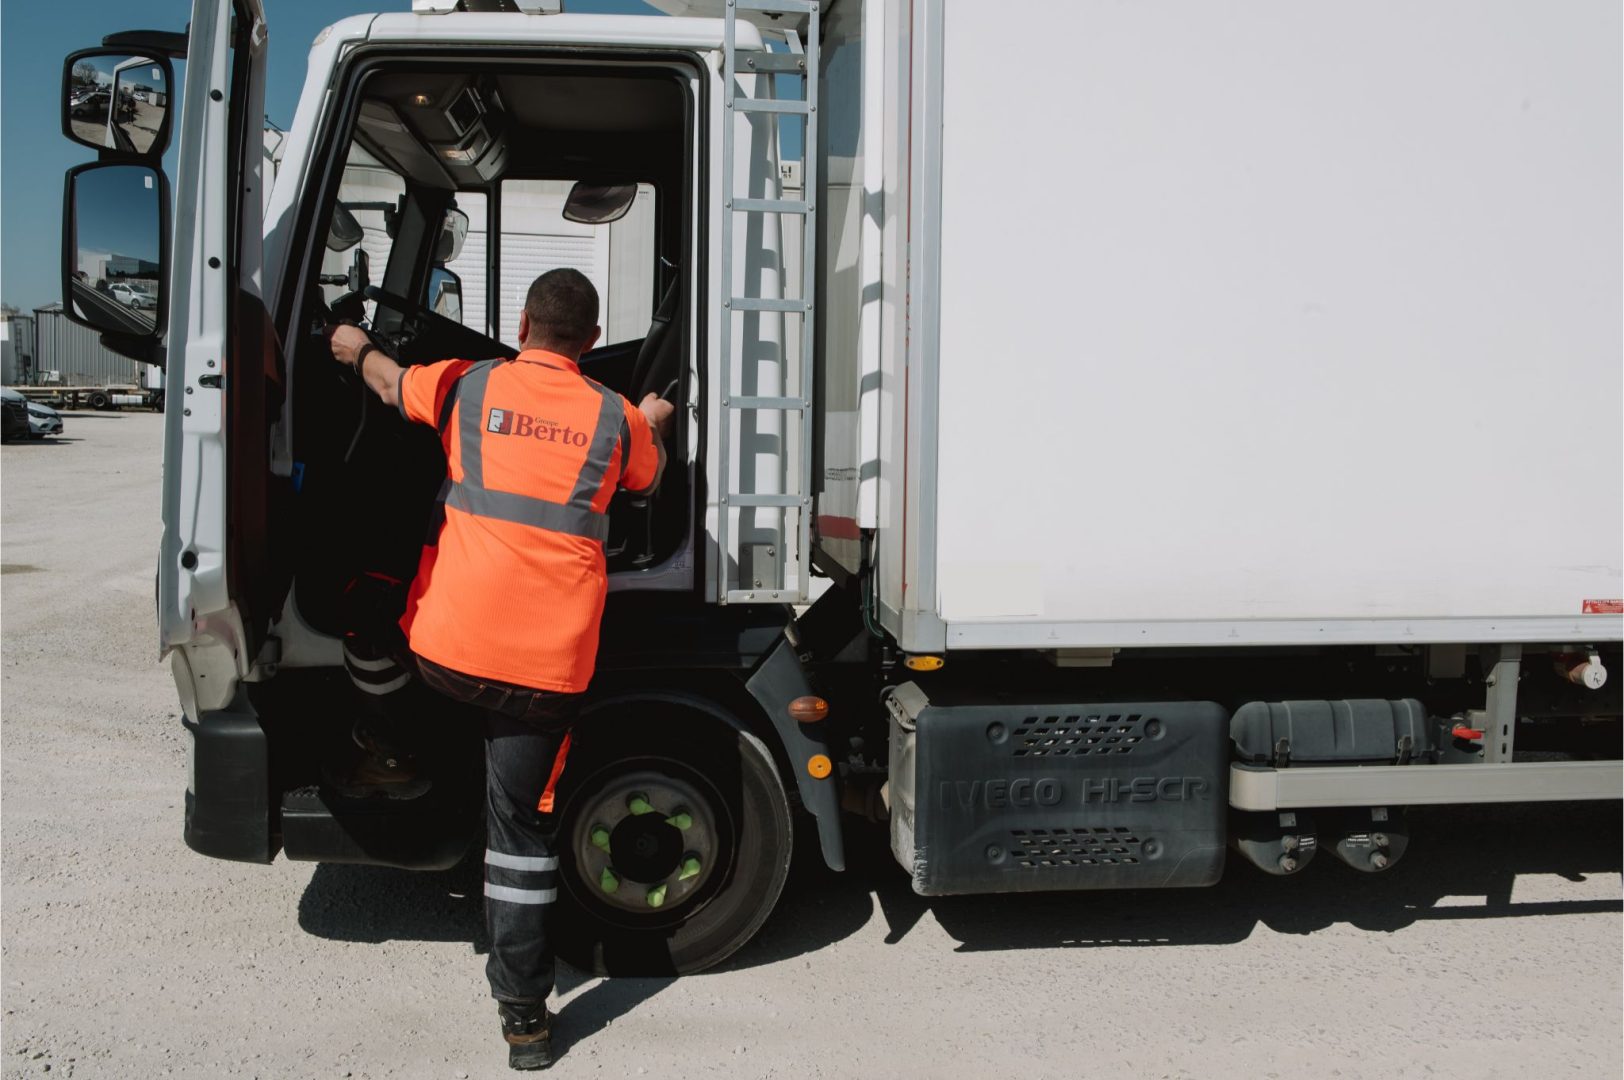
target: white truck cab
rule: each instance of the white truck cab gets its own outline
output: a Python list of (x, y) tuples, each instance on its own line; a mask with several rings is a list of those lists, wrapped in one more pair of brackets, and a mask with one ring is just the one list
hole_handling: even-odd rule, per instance
[[(193, 738), (186, 841), (205, 855), (445, 867), (479, 833), (479, 760), (466, 716), (442, 702), (432, 794), (405, 802), (344, 797), (328, 780), (364, 701), (342, 666), (356, 580), (411, 578), (445, 467), (440, 434), (386, 410), (330, 358), (320, 328), (352, 319), (404, 363), (510, 357), (522, 294), (539, 271), (574, 265), (599, 286), (607, 335), (582, 370), (634, 400), (656, 392), (678, 407), (665, 483), (652, 498), (617, 498), (606, 553), (612, 581), (598, 676), (561, 795), (572, 960), (605, 970), (698, 970), (730, 954), (772, 911), (798, 830), (838, 869), (852, 812), (887, 821), (896, 858), (921, 893), (1211, 885), (1231, 849), (1267, 874), (1298, 874), (1317, 850), (1374, 873), (1404, 854), (1409, 804), (1618, 797), (1620, 611), (1618, 159), (1618, 107), (1592, 92), (1616, 67), (1617, 5), (1495, 12), (1462, 25), (1397, 12), (1237, 12), (1221, 34), (1194, 0), (1157, 13), (1117, 5), (1038, 3), (1020, 20), (996, 6), (891, 0), (667, 0), (671, 18), (558, 14), (480, 0), (417, 0), (413, 9), (345, 19), (320, 33), (272, 184), (261, 124), (267, 27), (261, 0), (195, 0), (189, 34), (117, 33), (67, 61), (67, 101), (116, 79), (130, 106), (102, 124), (64, 115), (64, 132), (100, 156), (68, 174), (66, 309), (125, 352), (162, 363), (168, 393), (157, 623)], [(151, 314), (105, 305), (93, 285), (108, 269), (159, 282)], [(669, 816), (629, 814), (630, 792), (651, 797)], [(172, 181), (159, 167), (172, 128), (180, 141)], [(171, 58), (187, 59), (185, 94), (171, 97)]]

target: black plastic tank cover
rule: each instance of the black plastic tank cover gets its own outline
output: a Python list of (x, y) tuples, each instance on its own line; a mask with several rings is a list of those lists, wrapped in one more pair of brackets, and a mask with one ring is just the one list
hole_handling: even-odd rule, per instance
[(936, 705), (911, 685), (913, 707), (904, 706), (905, 693), (893, 697), (892, 801), (894, 850), (920, 894), (1201, 886), (1217, 882), (1226, 856), (1228, 712), (1214, 702), (1177, 702)]

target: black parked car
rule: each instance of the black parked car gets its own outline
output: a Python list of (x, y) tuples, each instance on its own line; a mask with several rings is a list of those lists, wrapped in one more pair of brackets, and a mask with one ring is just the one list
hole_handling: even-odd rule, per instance
[(0, 426), (0, 439), (6, 441), (29, 436), (30, 429), (26, 399), (14, 390), (4, 389), (0, 404), (0, 417), (3, 417), (3, 426)]

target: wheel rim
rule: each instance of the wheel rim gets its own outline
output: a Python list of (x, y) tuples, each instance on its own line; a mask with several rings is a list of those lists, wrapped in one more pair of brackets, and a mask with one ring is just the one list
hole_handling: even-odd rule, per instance
[(710, 786), (679, 762), (667, 758), (634, 762), (593, 784), (578, 808), (571, 808), (572, 891), (618, 923), (647, 926), (670, 924), (691, 917), (715, 890), (732, 849), (733, 825)]

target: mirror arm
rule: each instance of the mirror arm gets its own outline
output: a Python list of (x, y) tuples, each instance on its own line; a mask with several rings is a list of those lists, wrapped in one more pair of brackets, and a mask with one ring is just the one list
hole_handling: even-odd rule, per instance
[(145, 335), (125, 335), (110, 333), (101, 333), (99, 340), (101, 345), (111, 351), (127, 358), (163, 368), (165, 358), (163, 349), (155, 338)]
[(163, 55), (171, 59), (185, 59), (187, 51), (188, 37), (186, 33), (151, 30), (133, 30), (106, 35), (102, 41), (102, 47), (112, 49), (128, 49), (132, 51)]

